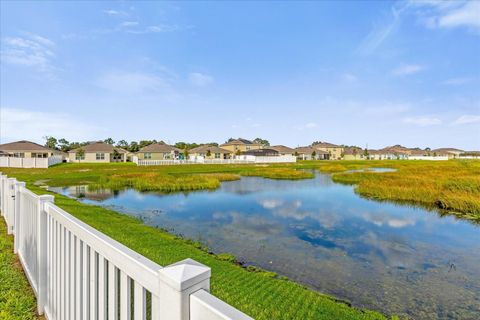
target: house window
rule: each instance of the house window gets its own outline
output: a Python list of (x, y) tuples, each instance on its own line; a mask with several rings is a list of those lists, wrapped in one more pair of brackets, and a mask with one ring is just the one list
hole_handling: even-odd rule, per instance
[(221, 158), (221, 154), (219, 153), (215, 153), (215, 157), (216, 159), (220, 159)]
[(246, 149), (247, 151), (251, 149), (250, 146), (246, 146)]
[(30, 157), (35, 158), (48, 158), (48, 154), (46, 153), (32, 153), (32, 156)]
[(164, 153), (164, 159), (171, 159), (171, 154), (169, 153)]
[(20, 158), (24, 158), (25, 156), (25, 154), (23, 153), (15, 153), (14, 152), (13, 157)]
[(105, 154), (103, 153), (96, 153), (96, 160), (104, 160), (105, 158)]
[(113, 155), (113, 160), (122, 160), (122, 154), (118, 153), (119, 152), (114, 152)]
[(151, 153), (144, 153), (144, 159), (151, 159), (152, 158)]
[(75, 155), (75, 159), (78, 160), (85, 160), (85, 155), (83, 155), (85, 154), (81, 155), (77, 153)]

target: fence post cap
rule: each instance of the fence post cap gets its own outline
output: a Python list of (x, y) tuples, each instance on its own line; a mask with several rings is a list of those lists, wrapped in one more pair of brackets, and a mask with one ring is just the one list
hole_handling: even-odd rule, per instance
[(16, 185), (19, 186), (24, 186), (27, 184), (25, 182), (21, 181), (16, 181)]
[(40, 201), (45, 202), (54, 202), (54, 196), (52, 195), (40, 195), (39, 197)]
[(211, 277), (211, 271), (210, 267), (204, 265), (192, 259), (188, 258), (188, 259), (183, 260), (167, 266), (161, 269), (159, 272), (160, 279), (171, 287), (179, 291), (183, 291)]

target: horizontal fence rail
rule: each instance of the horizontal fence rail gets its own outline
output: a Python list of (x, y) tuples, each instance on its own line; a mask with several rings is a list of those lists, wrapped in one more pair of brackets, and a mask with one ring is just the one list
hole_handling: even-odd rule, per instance
[(79, 319), (160, 320), (240, 320), (253, 319), (209, 293), (211, 272), (210, 268), (191, 259), (188, 259), (163, 267), (119, 243), (81, 221), (55, 205), (53, 195), (36, 195), (26, 188), (24, 183), (0, 174), (0, 208), (10, 233), (14, 233), (14, 250), (18, 255), (23, 268), (37, 298), (37, 306), (39, 314), (45, 314), (49, 320)]

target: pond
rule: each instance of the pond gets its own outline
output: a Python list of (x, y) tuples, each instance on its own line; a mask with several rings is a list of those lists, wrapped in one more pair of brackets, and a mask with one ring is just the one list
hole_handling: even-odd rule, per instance
[(415, 319), (477, 319), (480, 312), (480, 227), (474, 224), (420, 208), (364, 199), (354, 193), (353, 187), (334, 183), (329, 175), (317, 174), (314, 179), (292, 181), (245, 177), (237, 181), (225, 182), (215, 191), (168, 194), (145, 193), (129, 190), (114, 193), (110, 191), (89, 192), (84, 186), (55, 189), (68, 196), (81, 197), (81, 201), (109, 207), (121, 212), (140, 217), (147, 224), (164, 228), (202, 242), (217, 253), (226, 252), (232, 253), (240, 260), (278, 273), (317, 290), (350, 301), (356, 306), (370, 308), (389, 314), (403, 314)]

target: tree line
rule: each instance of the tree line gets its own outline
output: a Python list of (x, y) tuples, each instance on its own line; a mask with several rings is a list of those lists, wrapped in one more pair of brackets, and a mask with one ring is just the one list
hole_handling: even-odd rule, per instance
[[(134, 141), (120, 140), (116, 142), (111, 138), (107, 138), (102, 141), (113, 146), (124, 149), (130, 152), (137, 152), (144, 147), (156, 143), (160, 143), (165, 144), (165, 142), (161, 140), (146, 140)], [(45, 141), (46, 139), (45, 146), (51, 149), (59, 150), (65, 152), (82, 147), (88, 145), (92, 141), (86, 142), (71, 142), (63, 138), (58, 139), (52, 136), (48, 136), (44, 137)], [(181, 142), (176, 142), (173, 146), (182, 150), (189, 150), (201, 146), (205, 145), (212, 146), (218, 146), (219, 144), (215, 142), (207, 143), (191, 143), (180, 141)], [(268, 140), (257, 138), (252, 141), (255, 143), (260, 143), (266, 146), (270, 146)], [(230, 138), (225, 142), (229, 142), (236, 139)]]

